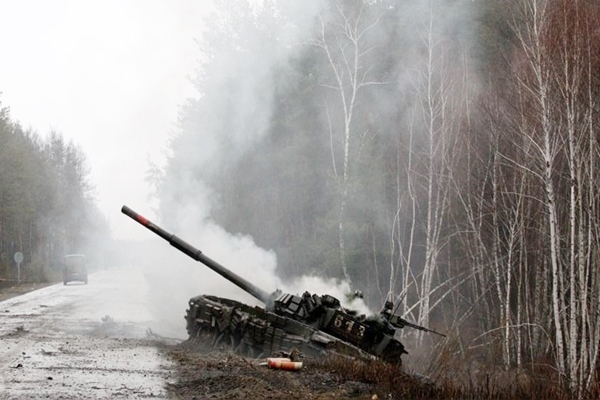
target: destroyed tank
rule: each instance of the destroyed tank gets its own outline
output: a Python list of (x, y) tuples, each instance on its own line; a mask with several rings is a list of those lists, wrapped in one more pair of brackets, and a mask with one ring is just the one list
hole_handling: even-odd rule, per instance
[(304, 356), (312, 357), (325, 355), (329, 353), (366, 359), (379, 359), (396, 364), (401, 364), (401, 356), (407, 353), (403, 344), (394, 337), (396, 329), (407, 326), (433, 333), (439, 333), (411, 323), (393, 314), (393, 303), (387, 302), (380, 314), (369, 316), (359, 315), (354, 311), (345, 309), (335, 297), (328, 295), (318, 295), (305, 292), (300, 296), (278, 290), (270, 294), (232, 272), (208, 257), (203, 252), (163, 229), (126, 206), (122, 206), (122, 212), (164, 239), (177, 249), (211, 269), (263, 303), (265, 307), (251, 306), (235, 300), (205, 294), (191, 298), (185, 317), (187, 332), (190, 339), (200, 338), (210, 341), (210, 346), (230, 348), (237, 353), (256, 358), (297, 351)]

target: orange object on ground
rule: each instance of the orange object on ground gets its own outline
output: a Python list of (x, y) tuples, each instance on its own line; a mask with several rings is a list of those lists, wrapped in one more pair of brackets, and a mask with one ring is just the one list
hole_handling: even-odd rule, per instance
[(288, 358), (267, 358), (267, 364), (269, 368), (286, 370), (290, 371), (294, 371), (302, 369), (302, 362), (293, 362)]

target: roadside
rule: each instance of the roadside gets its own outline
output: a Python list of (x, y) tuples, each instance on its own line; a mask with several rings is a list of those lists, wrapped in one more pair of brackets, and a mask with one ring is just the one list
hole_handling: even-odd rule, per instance
[(220, 351), (209, 347), (204, 343), (186, 341), (178, 345), (166, 347), (166, 354), (173, 363), (177, 379), (166, 386), (170, 398), (186, 400), (197, 399), (289, 399), (340, 400), (361, 399), (370, 400), (393, 399), (441, 399), (452, 398), (455, 393), (441, 392), (430, 383), (417, 380), (403, 372), (401, 368), (377, 360), (361, 361), (332, 356), (322, 358), (302, 359), (302, 369), (295, 371), (272, 369), (265, 365), (265, 359), (254, 359), (246, 358), (228, 351)]
[[(111, 274), (99, 274), (89, 285), (35, 284), (28, 283), (0, 290), (2, 309), (0, 316), (0, 360), (4, 366), (0, 371), (0, 398), (113, 398), (228, 399), (308, 399), (325, 400), (342, 399), (406, 399), (441, 398), (431, 385), (416, 381), (400, 369), (381, 362), (362, 362), (336, 358), (304, 359), (300, 371), (287, 371), (271, 369), (264, 365), (264, 359), (249, 359), (227, 351), (220, 351), (200, 343), (182, 342), (174, 346), (148, 330), (143, 305), (133, 296), (140, 281), (132, 272), (123, 271), (118, 274), (121, 279), (114, 279)], [(110, 302), (115, 303), (120, 311), (132, 310), (118, 314)]]
[(49, 283), (34, 283), (26, 282), (18, 284), (16, 283), (10, 284), (5, 281), (0, 287), (0, 302), (6, 300), (10, 299), (17, 296), (49, 286), (53, 285), (59, 282)]
[[(186, 342), (171, 346), (160, 341), (160, 337), (143, 339), (115, 338), (123, 330), (124, 324), (110, 319), (94, 322), (79, 320), (80, 328), (92, 334), (70, 333), (50, 334), (58, 328), (51, 327), (48, 319), (33, 315), (9, 328), (7, 319), (0, 333), (5, 346), (4, 361), (6, 366), (0, 386), (4, 386), (4, 392), (18, 397), (22, 395), (34, 396), (59, 395), (68, 398), (101, 398), (108, 395), (142, 397), (146, 396), (179, 399), (253, 399), (258, 398), (321, 399), (381, 399), (385, 393), (374, 384), (343, 379), (312, 360), (305, 360), (303, 370), (294, 372), (273, 370), (261, 364), (264, 360), (248, 359), (235, 354), (197, 345), (191, 346)], [(49, 297), (59, 298), (64, 288), (68, 293), (79, 290), (84, 295), (95, 287), (95, 279), (89, 289), (82, 285), (63, 287), (62, 283), (26, 283), (0, 289), (0, 301), (4, 301), (4, 314), (12, 323), (18, 315), (30, 314), (27, 308), (21, 311), (11, 304), (21, 302), (16, 297), (50, 286), (57, 286), (22, 298), (36, 297), (35, 304), (48, 303)], [(164, 395), (151, 381), (164, 379), (146, 365), (152, 363), (146, 354), (151, 347), (168, 360), (171, 366), (166, 385)], [(87, 392), (81, 392), (75, 382), (84, 377), (95, 382)], [(120, 382), (118, 387), (111, 389), (110, 380)], [(56, 307), (42, 306), (42, 312)], [(47, 290), (53, 291), (49, 295), (41, 296)], [(44, 329), (38, 332), (36, 326)]]
[(260, 363), (265, 360), (248, 359), (231, 353), (213, 352), (203, 354), (175, 349), (171, 349), (169, 353), (172, 359), (177, 363), (178, 381), (167, 388), (171, 398), (184, 399), (317, 399), (321, 400), (346, 399), (382, 399), (381, 393), (377, 395), (377, 389), (374, 385), (357, 382), (342, 382), (333, 374), (306, 363), (301, 371), (272, 370)]

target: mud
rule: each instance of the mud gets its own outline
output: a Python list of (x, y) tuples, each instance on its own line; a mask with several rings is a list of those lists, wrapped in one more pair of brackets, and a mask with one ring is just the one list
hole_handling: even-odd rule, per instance
[(168, 349), (167, 354), (176, 365), (177, 381), (168, 385), (167, 390), (170, 397), (180, 399), (318, 399), (322, 400), (337, 399), (380, 399), (385, 397), (385, 392), (374, 384), (364, 383), (344, 379), (338, 375), (330, 372), (317, 362), (305, 361), (300, 371), (287, 371), (271, 369), (264, 365), (264, 360), (248, 359), (229, 352), (211, 351), (198, 352), (176, 346)]

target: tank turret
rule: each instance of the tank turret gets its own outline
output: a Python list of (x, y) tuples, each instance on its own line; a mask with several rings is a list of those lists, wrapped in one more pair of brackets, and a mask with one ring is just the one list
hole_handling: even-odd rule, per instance
[(204, 337), (214, 346), (226, 346), (239, 353), (254, 357), (260, 357), (278, 353), (289, 353), (295, 349), (307, 356), (323, 355), (329, 352), (361, 358), (379, 358), (397, 364), (401, 363), (401, 355), (407, 353), (402, 343), (394, 338), (396, 328), (407, 326), (431, 332), (436, 332), (409, 322), (392, 314), (391, 307), (385, 307), (381, 313), (367, 317), (345, 309), (335, 297), (328, 295), (318, 295), (305, 292), (299, 296), (278, 290), (270, 294), (229, 270), (207, 256), (201, 251), (173, 234), (168, 232), (126, 206), (122, 206), (122, 212), (167, 241), (174, 247), (203, 264), (265, 304), (264, 308), (245, 304), (237, 301), (205, 294), (190, 298), (186, 315), (187, 331), (190, 338)]

